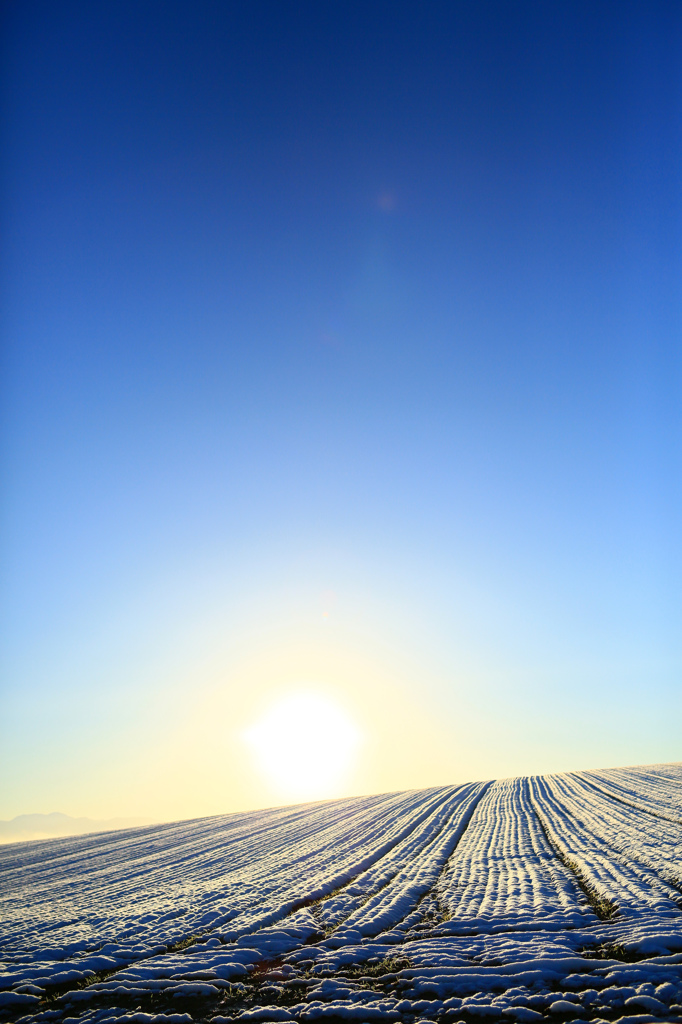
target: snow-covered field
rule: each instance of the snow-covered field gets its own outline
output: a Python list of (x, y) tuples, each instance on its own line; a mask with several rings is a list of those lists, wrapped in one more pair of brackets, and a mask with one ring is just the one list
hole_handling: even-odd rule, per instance
[(682, 1021), (682, 764), (506, 780), (223, 816), (112, 833), (5, 846), (0, 849), (0, 1014), (11, 1020), (88, 1022), (291, 1021), (538, 1021), (543, 1020)]

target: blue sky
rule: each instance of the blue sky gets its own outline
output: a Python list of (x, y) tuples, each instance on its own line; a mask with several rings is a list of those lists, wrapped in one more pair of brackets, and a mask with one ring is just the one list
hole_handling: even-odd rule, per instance
[(680, 6), (673, 3), (25, 3), (9, 2), (4, 17), (2, 596), (3, 816), (33, 811), (178, 817), (274, 802), (277, 794), (243, 750), (243, 731), (291, 692), (325, 693), (364, 735), (364, 755), (338, 789), (357, 792), (570, 768), (680, 759), (681, 620)]

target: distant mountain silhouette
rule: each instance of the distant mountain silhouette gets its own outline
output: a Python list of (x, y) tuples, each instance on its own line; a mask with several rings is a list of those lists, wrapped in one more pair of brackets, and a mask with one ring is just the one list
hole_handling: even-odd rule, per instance
[(96, 820), (83, 817), (76, 818), (57, 812), (49, 814), (30, 814), (20, 815), (9, 821), (0, 821), (0, 843), (7, 843), (69, 836), (127, 828), (152, 824), (151, 819), (137, 817)]

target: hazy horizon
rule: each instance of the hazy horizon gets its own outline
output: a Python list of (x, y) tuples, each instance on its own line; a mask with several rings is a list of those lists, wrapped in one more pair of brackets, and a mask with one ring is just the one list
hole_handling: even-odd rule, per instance
[[(242, 815), (252, 813), (257, 816), (260, 812), (292, 807), (314, 807), (320, 803), (360, 799), (369, 797), (391, 795), (390, 791), (384, 793), (367, 794), (359, 793), (307, 801), (284, 801), (280, 804), (259, 806), (238, 811), (217, 812), (211, 815), (182, 817), (178, 819), (166, 818), (155, 820), (137, 817), (120, 817), (100, 820), (83, 817), (77, 818), (58, 811), (19, 814), (9, 821), (0, 820), (0, 845), (8, 843), (74, 837), (102, 832), (161, 826), (214, 817), (223, 818), (232, 815), (239, 819)], [(623, 771), (651, 768), (671, 767), (682, 762), (672, 762), (666, 765), (620, 766)], [(506, 779), (491, 779), (481, 780), (471, 779), (468, 783), (504, 782)], [(402, 792), (428, 792), (440, 787), (427, 787), (422, 790), (409, 789)], [(527, 779), (535, 776), (520, 776), (513, 779)]]

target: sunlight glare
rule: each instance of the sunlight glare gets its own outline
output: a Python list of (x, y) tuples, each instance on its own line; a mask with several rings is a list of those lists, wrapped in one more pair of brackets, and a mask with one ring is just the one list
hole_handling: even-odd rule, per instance
[(251, 751), (257, 766), (279, 796), (289, 800), (310, 800), (328, 798), (341, 795), (343, 784), (347, 780), (361, 736), (356, 726), (342, 707), (328, 697), (312, 692), (299, 692), (282, 698), (272, 705), (262, 717), (244, 733), (244, 738)]

